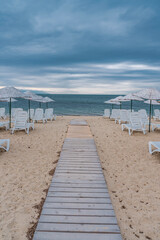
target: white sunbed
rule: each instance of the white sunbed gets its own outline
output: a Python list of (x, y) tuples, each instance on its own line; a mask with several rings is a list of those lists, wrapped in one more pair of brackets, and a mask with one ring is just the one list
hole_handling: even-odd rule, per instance
[(118, 109), (113, 109), (110, 117), (111, 121), (113, 118), (115, 121), (116, 124), (118, 120), (119, 120), (120, 116), (120, 110)]
[(5, 127), (7, 131), (9, 128), (9, 121), (2, 121), (4, 122), (0, 122), (0, 127)]
[(47, 122), (47, 119), (44, 117), (43, 110), (44, 109), (38, 108), (35, 110), (34, 120), (35, 122), (42, 121), (43, 121), (43, 123)]
[(34, 129), (34, 122), (30, 123), (27, 122), (28, 116), (27, 112), (23, 111), (18, 111), (18, 113), (17, 113), (13, 128), (12, 127), (11, 132), (13, 135), (14, 131), (19, 130), (25, 130), (26, 133), (29, 134), (29, 130), (30, 128)]
[(121, 122), (127, 123), (125, 122), (129, 122), (129, 117), (128, 110), (120, 110), (120, 115), (119, 124), (123, 123)]
[(131, 134), (135, 131), (141, 131), (145, 134), (146, 134), (146, 130), (141, 123), (139, 116), (139, 113), (133, 112), (135, 113), (131, 113), (130, 116), (130, 122), (127, 124), (122, 124), (122, 132), (124, 129), (128, 129), (129, 133), (129, 135), (133, 135)]
[(110, 109), (104, 109), (104, 112), (103, 117), (105, 117), (109, 118), (110, 116)]
[(153, 115), (154, 120), (159, 120), (160, 116), (160, 110), (159, 109), (155, 109), (154, 112), (154, 117)]
[(10, 139), (0, 139), (0, 149), (4, 149), (5, 151), (9, 151), (10, 143)]
[[(160, 142), (151, 142), (150, 140), (149, 145), (149, 153), (152, 154), (155, 152), (160, 152)], [(151, 148), (154, 147), (154, 150)]]
[(53, 121), (53, 119), (56, 120), (56, 115), (53, 114), (54, 109), (53, 108), (49, 108), (45, 110), (45, 119), (48, 120)]

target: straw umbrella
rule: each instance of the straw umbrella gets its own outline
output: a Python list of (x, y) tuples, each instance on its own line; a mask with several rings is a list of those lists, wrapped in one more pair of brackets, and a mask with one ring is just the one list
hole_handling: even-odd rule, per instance
[(121, 106), (122, 102), (127, 102), (129, 100), (124, 100), (124, 96), (119, 96), (115, 98), (110, 100), (112, 102), (119, 102), (120, 104), (120, 108), (121, 110)]
[(35, 93), (28, 91), (27, 91), (24, 93), (25, 97), (23, 98), (28, 100), (29, 117), (29, 122), (30, 120), (30, 101), (39, 101), (44, 98), (40, 96), (35, 94)]
[(133, 100), (136, 101), (143, 101), (143, 99), (134, 95), (131, 93), (123, 97), (123, 100), (130, 101), (131, 103), (131, 113), (132, 111), (132, 106), (133, 102), (132, 104)]
[[(47, 104), (50, 102), (56, 102), (54, 100), (48, 97), (45, 97), (39, 100), (35, 100), (38, 101), (41, 103), (45, 103)], [(48, 104), (47, 106), (48, 109)]]
[(106, 101), (103, 103), (110, 104), (111, 104), (112, 108), (110, 109), (113, 109), (113, 105), (120, 105), (120, 102), (113, 102), (110, 100)]
[(22, 92), (17, 89), (13, 87), (6, 87), (1, 89), (0, 90), (0, 99), (4, 99), (8, 98), (7, 99), (9, 98), (9, 125), (11, 129), (11, 106), (12, 98), (23, 98), (25, 96)]
[(150, 88), (148, 89), (144, 89), (134, 94), (134, 95), (144, 99), (148, 99), (150, 103), (149, 114), (149, 131), (150, 133), (151, 118), (151, 111), (152, 101), (155, 100), (160, 100), (160, 91), (159, 91), (155, 89)]
[(54, 102), (56, 101), (48, 97), (44, 97), (44, 99), (46, 102), (46, 106), (48, 109), (48, 103), (50, 102)]

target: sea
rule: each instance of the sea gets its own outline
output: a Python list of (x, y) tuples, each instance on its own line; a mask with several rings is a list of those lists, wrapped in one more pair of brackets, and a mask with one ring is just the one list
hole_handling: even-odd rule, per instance
[[(103, 115), (104, 109), (109, 108), (110, 110), (113, 106), (113, 108), (118, 109), (121, 107), (117, 105), (106, 104), (103, 102), (114, 98), (118, 96), (119, 95), (90, 95), (58, 94), (38, 94), (44, 97), (49, 97), (54, 100), (56, 101), (48, 103), (48, 108), (49, 107), (54, 108), (54, 113), (57, 115), (73, 115), (78, 116), (80, 115), (99, 116)], [(17, 99), (17, 101), (12, 103), (12, 107), (15, 108), (23, 108), (24, 110), (28, 110), (28, 100), (21, 99)], [(149, 104), (147, 104), (141, 101), (133, 101), (133, 108), (136, 112), (140, 109), (146, 109), (148, 113), (149, 111)], [(31, 108), (36, 108), (40, 107), (44, 109), (47, 108), (47, 105), (43, 103), (39, 104), (38, 102), (32, 101), (31, 102)], [(124, 109), (130, 109), (130, 102), (123, 102), (121, 108)], [(0, 107), (5, 107), (7, 113), (9, 110), (8, 103), (0, 102)], [(160, 109), (160, 106), (156, 105), (154, 105), (152, 111), (155, 109)]]

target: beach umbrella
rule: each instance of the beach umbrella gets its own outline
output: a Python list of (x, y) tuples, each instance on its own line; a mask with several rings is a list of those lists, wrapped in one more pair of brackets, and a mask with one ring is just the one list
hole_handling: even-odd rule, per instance
[(131, 113), (132, 111), (132, 104), (133, 100), (136, 101), (143, 101), (143, 99), (134, 95), (135, 94), (131, 93), (123, 97), (123, 100), (130, 101), (131, 103)]
[(115, 98), (110, 100), (112, 102), (119, 102), (120, 104), (120, 108), (121, 110), (121, 106), (122, 102), (127, 102), (129, 100), (124, 100), (124, 96), (119, 96)]
[(103, 102), (107, 104), (112, 104), (112, 108), (113, 110), (113, 105), (120, 105), (120, 102), (113, 102), (110, 100)]
[(28, 104), (29, 114), (29, 122), (30, 120), (30, 101), (39, 101), (44, 98), (40, 96), (35, 94), (36, 93), (34, 93), (30, 91), (28, 91), (24, 92), (25, 97), (24, 98), (24, 99), (28, 100)]
[(48, 97), (44, 97), (44, 99), (46, 102), (46, 106), (48, 109), (48, 103), (50, 102), (54, 102), (56, 101)]
[[(56, 102), (54, 100), (48, 97), (45, 97), (40, 100), (38, 100), (40, 103), (44, 103), (48, 104), (50, 102)], [(47, 105), (47, 107), (48, 107), (48, 106)]]
[(9, 119), (10, 123), (9, 124), (11, 129), (11, 106), (12, 98), (23, 98), (24, 96), (24, 94), (20, 91), (17, 89), (13, 87), (6, 87), (1, 89), (0, 90), (0, 99), (4, 99), (8, 98), (7, 99), (9, 98)]
[(149, 131), (150, 133), (151, 118), (151, 111), (152, 101), (155, 100), (160, 100), (160, 91), (159, 91), (155, 89), (149, 88), (148, 89), (144, 89), (134, 94), (134, 95), (144, 99), (148, 99), (150, 103), (149, 116)]

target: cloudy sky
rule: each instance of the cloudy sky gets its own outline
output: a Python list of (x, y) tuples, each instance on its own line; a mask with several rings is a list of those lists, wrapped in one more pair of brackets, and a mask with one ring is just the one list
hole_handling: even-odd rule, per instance
[(64, 93), (101, 94), (126, 93), (138, 90), (145, 87), (154, 87), (160, 89), (160, 0), (135, 0), (131, 1), (125, 0), (36, 0), (0, 0), (0, 87), (5, 86), (14, 86), (25, 89), (29, 89), (43, 91), (51, 93)]

